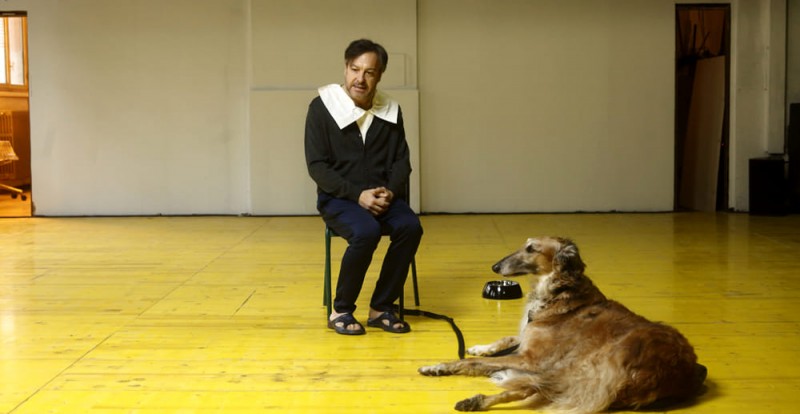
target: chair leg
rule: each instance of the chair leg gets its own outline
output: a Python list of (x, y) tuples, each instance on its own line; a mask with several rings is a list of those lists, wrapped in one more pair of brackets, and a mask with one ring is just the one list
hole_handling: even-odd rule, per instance
[[(420, 306), (419, 296), (419, 292), (417, 278), (417, 274), (415, 258), (412, 258), (411, 267), (413, 287), (415, 306)], [(404, 321), (404, 289), (400, 292), (399, 303), (399, 318)]]
[(14, 198), (21, 195), (22, 196), (21, 198), (23, 201), (26, 200), (26, 196), (24, 195), (24, 191), (15, 187), (10, 186), (0, 183), (0, 189), (6, 190), (12, 193), (11, 195), (13, 199)]
[(401, 292), (399, 298), (399, 305), (398, 309), (399, 319), (404, 322), (404, 293), (401, 289)]
[(323, 305), (327, 306), (327, 315), (330, 316), (332, 312), (331, 283), (331, 233), (330, 229), (326, 227), (325, 232), (325, 252), (324, 275)]
[(418, 285), (417, 278), (417, 272), (415, 258), (412, 258), (411, 264), (412, 276), (413, 287), (415, 306), (420, 306), (419, 295)]

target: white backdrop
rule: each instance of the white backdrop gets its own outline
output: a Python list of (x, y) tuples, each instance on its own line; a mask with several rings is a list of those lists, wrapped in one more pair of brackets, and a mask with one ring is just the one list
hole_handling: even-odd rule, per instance
[[(33, 198), (38, 215), (264, 214), (315, 214), (313, 186), (301, 161), (302, 123), (308, 101), (320, 84), (342, 81), (342, 48), (355, 37), (373, 37), (393, 53), (382, 86), (401, 100), (416, 151), (414, 165), (419, 207), (423, 212), (650, 211), (671, 210), (673, 197), (673, 96), (674, 0), (501, 0), (370, 0), (356, 4), (342, 0), (69, 0), (8, 0), (0, 3), (1, 10), (25, 10), (29, 16)], [(747, 160), (782, 144), (782, 110), (773, 104), (785, 91), (776, 88), (785, 59), (780, 49), (769, 49), (783, 31), (782, 0), (732, 1), (731, 124), (731, 206), (747, 210)]]

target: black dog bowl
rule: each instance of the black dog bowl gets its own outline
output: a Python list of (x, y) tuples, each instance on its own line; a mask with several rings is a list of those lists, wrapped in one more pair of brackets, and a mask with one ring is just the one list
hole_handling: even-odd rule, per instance
[(502, 280), (500, 281), (490, 281), (485, 284), (483, 291), (483, 298), (490, 299), (518, 299), (523, 296), (521, 287), (518, 282), (507, 280)]

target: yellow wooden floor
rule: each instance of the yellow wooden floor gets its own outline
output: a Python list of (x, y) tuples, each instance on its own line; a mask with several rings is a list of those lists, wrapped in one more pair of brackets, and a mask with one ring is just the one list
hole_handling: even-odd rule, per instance
[[(446, 322), (410, 316), (413, 333), (395, 336), (372, 328), (363, 337), (342, 337), (325, 327), (322, 293), (323, 225), (318, 217), (160, 217), (156, 218), (0, 218), (0, 413), (28, 414), (57, 413), (448, 413), (456, 401), (477, 394), (498, 392), (486, 378), (430, 378), (417, 375), (417, 366), (457, 357), (457, 341)], [(469, 344), (484, 343), (516, 331), (521, 301), (491, 301), (480, 298), (484, 282), (496, 279), (488, 267), (532, 235), (571, 236), (581, 248), (591, 276), (605, 293), (651, 319), (668, 322), (684, 332), (709, 370), (708, 391), (693, 405), (675, 410), (684, 413), (796, 413), (800, 400), (800, 216), (758, 217), (739, 214), (680, 213), (676, 214), (449, 215), (421, 217), (426, 231), (418, 258), (422, 309), (454, 317)], [(363, 321), (375, 274), (371, 270), (356, 316)], [(335, 255), (341, 255), (344, 242), (336, 240)]]

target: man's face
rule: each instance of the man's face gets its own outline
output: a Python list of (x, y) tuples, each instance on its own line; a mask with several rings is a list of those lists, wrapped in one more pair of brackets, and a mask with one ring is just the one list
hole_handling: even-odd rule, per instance
[(346, 92), (358, 107), (365, 109), (370, 109), (377, 85), (381, 78), (381, 70), (379, 60), (377, 54), (373, 52), (367, 52), (346, 63), (345, 68), (345, 88)]

